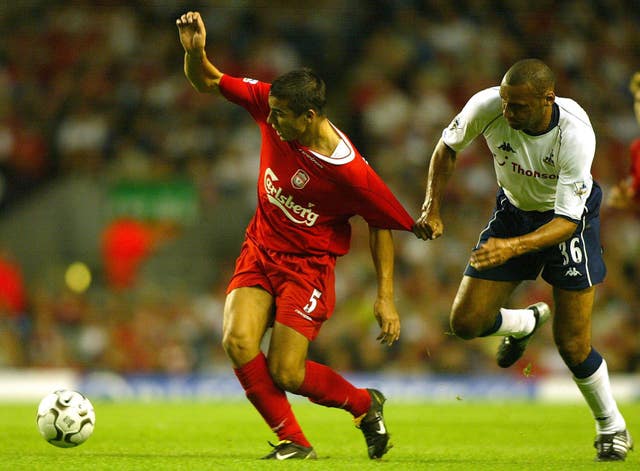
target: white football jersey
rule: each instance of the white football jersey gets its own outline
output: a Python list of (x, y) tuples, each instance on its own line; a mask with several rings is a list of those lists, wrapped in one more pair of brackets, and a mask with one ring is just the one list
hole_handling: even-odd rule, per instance
[(595, 152), (595, 135), (588, 116), (582, 107), (571, 99), (556, 97), (555, 103), (557, 107), (554, 114), (558, 123), (542, 135), (530, 135), (520, 130), (512, 129), (502, 114), (502, 103), (497, 86), (476, 93), (443, 132), (443, 142), (456, 152), (463, 151), (479, 134), (483, 135), (492, 154), (498, 183), (512, 204), (524, 211), (547, 211), (553, 209), (557, 214), (579, 222), (582, 216), (586, 200), (591, 191), (592, 185), (591, 167)]

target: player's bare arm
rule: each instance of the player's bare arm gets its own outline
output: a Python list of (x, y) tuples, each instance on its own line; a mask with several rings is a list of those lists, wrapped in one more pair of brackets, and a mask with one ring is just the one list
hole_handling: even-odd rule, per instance
[(558, 244), (568, 239), (576, 230), (577, 224), (571, 221), (561, 217), (557, 217), (548, 223), (542, 226), (535, 231), (525, 235), (512, 238), (489, 238), (486, 243), (472, 253), (470, 260), (471, 266), (478, 270), (483, 270), (501, 265), (510, 259), (526, 253), (537, 251), (553, 245)]
[(196, 12), (187, 12), (175, 21), (178, 28), (180, 41), (185, 51), (184, 62), (184, 71), (187, 78), (194, 88), (200, 92), (217, 92), (219, 82), (223, 74), (208, 60), (205, 49), (206, 41), (206, 29), (200, 13)]
[(425, 199), (421, 209), (421, 215), (416, 221), (413, 230), (416, 236), (424, 240), (435, 239), (439, 237), (443, 234), (443, 223), (440, 214), (440, 209), (443, 193), (447, 183), (455, 168), (456, 152), (450, 148), (441, 140), (440, 140), (435, 148), (430, 161), (427, 184)]
[(400, 318), (395, 305), (394, 296), (393, 276), (394, 266), (394, 244), (391, 230), (369, 227), (370, 243), (370, 249), (377, 276), (378, 292), (374, 306), (374, 314), (381, 330), (377, 338), (381, 342), (391, 346), (400, 337)]

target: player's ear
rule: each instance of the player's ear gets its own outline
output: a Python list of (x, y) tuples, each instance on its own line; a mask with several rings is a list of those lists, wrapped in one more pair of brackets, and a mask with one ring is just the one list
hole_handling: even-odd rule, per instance
[(555, 95), (554, 91), (550, 90), (551, 91), (547, 91), (545, 95), (545, 101), (547, 105), (552, 105), (555, 101)]

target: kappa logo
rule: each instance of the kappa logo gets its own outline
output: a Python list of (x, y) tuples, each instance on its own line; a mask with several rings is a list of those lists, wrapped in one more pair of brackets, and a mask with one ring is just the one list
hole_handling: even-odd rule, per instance
[(579, 271), (574, 267), (571, 267), (566, 271), (564, 276), (573, 277), (577, 277), (582, 276), (581, 272)]
[(457, 116), (451, 123), (449, 127), (449, 130), (453, 131), (459, 129), (460, 125), (460, 120)]
[(503, 142), (499, 147), (498, 145), (498, 149), (502, 150), (506, 152), (516, 153), (516, 151), (511, 147), (510, 143), (506, 142)]

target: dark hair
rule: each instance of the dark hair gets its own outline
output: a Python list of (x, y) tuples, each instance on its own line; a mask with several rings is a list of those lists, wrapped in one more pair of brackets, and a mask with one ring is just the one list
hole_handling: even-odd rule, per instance
[(323, 115), (326, 102), (326, 87), (324, 81), (314, 72), (308, 68), (301, 68), (303, 69), (294, 70), (284, 74), (275, 79), (271, 85), (270, 94), (279, 100), (286, 101), (288, 106), (296, 115), (300, 115), (310, 109), (315, 110), (319, 115)]
[(538, 59), (522, 59), (511, 66), (504, 76), (503, 82), (508, 85), (520, 85), (529, 84), (535, 93), (539, 95), (544, 95), (549, 89), (553, 90), (555, 86), (555, 77), (552, 71), (545, 63)]

